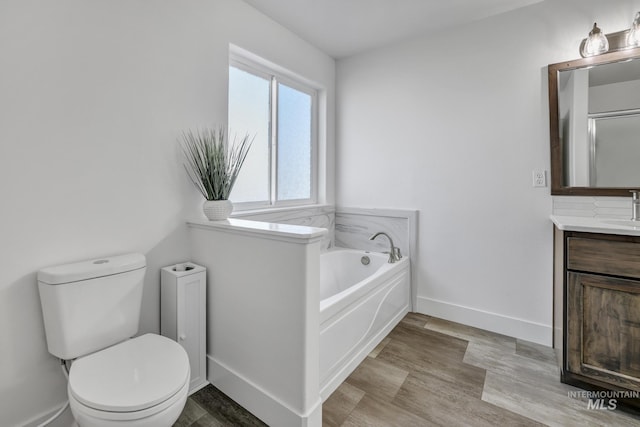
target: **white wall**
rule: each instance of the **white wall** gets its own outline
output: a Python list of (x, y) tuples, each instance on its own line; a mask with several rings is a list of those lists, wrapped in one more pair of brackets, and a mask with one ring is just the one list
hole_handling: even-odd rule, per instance
[(135, 250), (147, 255), (148, 265), (140, 332), (159, 331), (159, 267), (189, 258), (184, 219), (197, 214), (201, 200), (185, 177), (175, 139), (183, 129), (226, 122), (228, 43), (234, 43), (327, 87), (328, 144), (329, 160), (324, 172), (329, 176), (326, 201), (333, 203), (333, 98), (335, 65), (333, 60), (238, 0), (192, 0), (187, 2), (132, 0), (101, 1), (95, 0), (1, 0), (0, 5), (0, 189), (2, 212), (0, 227), (0, 407), (0, 426), (22, 425), (52, 411), (66, 399), (66, 386), (55, 359), (47, 353), (35, 273), (44, 266)]
[(596, 20), (605, 33), (626, 29), (640, 6), (639, 1), (597, 2), (593, 0), (553, 0), (432, 35), (421, 37), (337, 62), (337, 205), (354, 206), (415, 208), (420, 210), (418, 250), (418, 307), (420, 311), (545, 344), (551, 345), (552, 299), (552, 225), (548, 218), (552, 208), (549, 188), (532, 188), (532, 168), (549, 169), (548, 104), (546, 64), (579, 57), (578, 46)]

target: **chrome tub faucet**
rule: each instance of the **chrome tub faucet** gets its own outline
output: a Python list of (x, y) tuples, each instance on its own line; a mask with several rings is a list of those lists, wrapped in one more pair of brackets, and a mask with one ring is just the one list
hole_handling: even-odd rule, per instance
[(388, 263), (394, 263), (398, 261), (402, 258), (402, 255), (399, 248), (395, 247), (392, 239), (387, 233), (383, 232), (377, 232), (368, 239), (370, 240), (374, 240), (380, 235), (384, 235), (389, 240), (390, 244), (390, 251), (388, 252), (389, 256)]

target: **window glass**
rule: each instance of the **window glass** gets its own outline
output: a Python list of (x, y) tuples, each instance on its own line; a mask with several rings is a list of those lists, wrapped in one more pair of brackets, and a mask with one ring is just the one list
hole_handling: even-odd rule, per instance
[(232, 202), (268, 202), (270, 189), (269, 178), (270, 163), (269, 148), (270, 138), (269, 134), (270, 112), (270, 80), (247, 72), (235, 67), (229, 67), (229, 127), (231, 139), (243, 137), (247, 133), (255, 137), (246, 159), (230, 196)]
[(308, 94), (279, 83), (278, 88), (278, 120), (277, 143), (277, 200), (286, 200), (309, 199), (311, 187), (311, 131), (312, 97)]
[(264, 66), (240, 59), (232, 59), (229, 69), (229, 126), (231, 137), (236, 131), (240, 137), (247, 133), (256, 136), (230, 197), (238, 209), (282, 205), (306, 204), (315, 202), (315, 160), (316, 126), (314, 116), (317, 112), (315, 89), (272, 71)]

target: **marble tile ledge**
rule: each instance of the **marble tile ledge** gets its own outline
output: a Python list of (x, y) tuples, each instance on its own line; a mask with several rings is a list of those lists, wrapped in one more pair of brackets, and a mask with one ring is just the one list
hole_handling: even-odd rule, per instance
[(222, 221), (214, 221), (196, 220), (186, 221), (189, 227), (207, 230), (214, 230), (237, 234), (241, 234), (259, 236), (263, 238), (301, 243), (305, 242), (310, 243), (324, 238), (327, 234), (328, 230), (324, 228), (312, 227), (299, 225), (283, 224), (230, 218)]

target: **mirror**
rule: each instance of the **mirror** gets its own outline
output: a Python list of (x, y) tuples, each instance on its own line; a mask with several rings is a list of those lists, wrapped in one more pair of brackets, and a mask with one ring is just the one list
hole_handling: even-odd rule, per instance
[(640, 49), (630, 49), (578, 60), (549, 65), (550, 136), (551, 144), (551, 195), (622, 196), (629, 196), (628, 189), (640, 189)]

